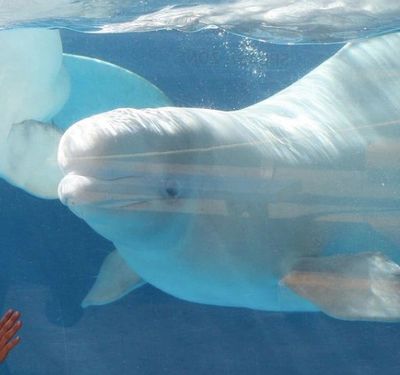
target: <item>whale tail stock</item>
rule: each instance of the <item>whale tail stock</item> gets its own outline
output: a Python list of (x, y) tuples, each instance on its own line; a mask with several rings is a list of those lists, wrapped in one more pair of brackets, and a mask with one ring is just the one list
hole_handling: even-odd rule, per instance
[[(358, 174), (367, 182), (354, 189), (354, 197), (361, 193), (367, 196), (379, 184), (381, 197), (394, 200), (389, 213), (381, 208), (378, 216), (374, 210), (371, 215), (365, 213), (364, 218), (368, 224), (398, 243), (398, 214), (394, 211), (398, 194), (391, 195), (388, 189), (397, 192), (398, 180), (400, 140), (400, 33), (390, 35), (352, 43), (346, 46), (330, 59), (287, 89), (253, 108), (261, 111), (263, 106), (281, 106), (285, 102), (293, 103), (292, 107), (282, 112), (277, 118), (283, 125), (287, 119), (296, 119), (296, 137), (305, 140), (312, 139), (315, 145), (305, 149), (309, 155), (315, 156), (315, 150), (323, 149), (328, 157), (338, 155), (343, 148), (356, 146), (359, 154), (365, 156), (359, 171), (355, 174), (349, 170), (349, 175), (354, 175), (347, 181), (356, 187)], [(283, 279), (283, 284), (313, 303), (328, 315), (349, 320), (400, 321), (400, 266), (380, 253), (359, 253), (301, 259)], [(351, 215), (337, 213), (327, 220), (348, 222)], [(331, 170), (333, 181), (337, 180), (341, 170)], [(360, 215), (353, 215), (356, 222), (360, 221)], [(324, 177), (329, 173), (323, 170)], [(340, 194), (332, 191), (333, 196)]]

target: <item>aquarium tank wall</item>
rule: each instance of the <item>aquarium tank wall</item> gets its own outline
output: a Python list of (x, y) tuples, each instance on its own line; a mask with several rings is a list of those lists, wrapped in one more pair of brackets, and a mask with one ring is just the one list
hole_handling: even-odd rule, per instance
[(399, 29), (400, 5), (388, 0), (340, 1), (239, 0), (177, 1), (43, 0), (32, 2), (8, 0), (0, 2), (0, 233), (1, 244), (0, 301), (0, 374), (33, 375), (196, 374), (398, 374), (400, 303), (400, 157), (400, 38)]

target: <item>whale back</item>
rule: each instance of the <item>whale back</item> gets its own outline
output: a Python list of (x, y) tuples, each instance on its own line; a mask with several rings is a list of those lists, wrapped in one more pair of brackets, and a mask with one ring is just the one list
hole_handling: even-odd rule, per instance
[(396, 33), (364, 41), (358, 41), (348, 44), (333, 56), (292, 85), (269, 98), (245, 109), (245, 114), (257, 118), (261, 117), (295, 150), (290, 157), (286, 153), (286, 158), (300, 161), (318, 159), (335, 158), (351, 149), (361, 151), (369, 141), (382, 137), (399, 137), (400, 101), (400, 34)]

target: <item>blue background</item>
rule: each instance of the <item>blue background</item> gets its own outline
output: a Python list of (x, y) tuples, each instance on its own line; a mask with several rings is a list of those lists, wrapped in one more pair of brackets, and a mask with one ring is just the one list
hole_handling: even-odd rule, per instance
[[(96, 234), (58, 202), (36, 199), (4, 182), (0, 182), (0, 260), (0, 303), (3, 311), (10, 307), (19, 309), (23, 315), (22, 343), (10, 356), (7, 364), (0, 367), (1, 374), (57, 375), (76, 374), (82, 375), (165, 374), (364, 374), (399, 374), (400, 325), (395, 324), (336, 321), (322, 314), (285, 314), (197, 305), (175, 299), (147, 285), (112, 305), (84, 310), (78, 306), (93, 282), (103, 258), (114, 246)], [(89, 35), (64, 31), (64, 51), (100, 58), (120, 65), (142, 75), (160, 88), (178, 105), (231, 109), (240, 108), (258, 101), (287, 86), (332, 54), (340, 46), (277, 46), (253, 41), (249, 44), (258, 51), (254, 54), (244, 51), (242, 39), (213, 31), (190, 34), (172, 32), (114, 35)]]

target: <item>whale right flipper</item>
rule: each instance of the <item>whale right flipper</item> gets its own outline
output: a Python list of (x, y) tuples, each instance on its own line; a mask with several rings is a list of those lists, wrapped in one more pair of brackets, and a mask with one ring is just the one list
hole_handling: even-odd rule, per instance
[(400, 321), (400, 266), (380, 253), (366, 253), (340, 255), (312, 258), (306, 258), (297, 263), (288, 275), (284, 276), (283, 283), (298, 294), (312, 302), (327, 314), (337, 318), (349, 320), (363, 320)]
[(84, 308), (94, 305), (104, 305), (115, 301), (121, 298), (137, 288), (145, 284), (141, 277), (134, 272), (125, 262), (118, 252), (118, 250), (115, 250), (107, 255), (101, 267), (95, 283), (80, 305)]

